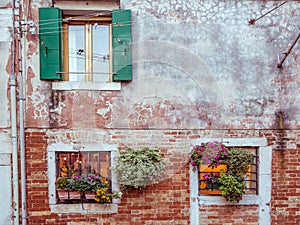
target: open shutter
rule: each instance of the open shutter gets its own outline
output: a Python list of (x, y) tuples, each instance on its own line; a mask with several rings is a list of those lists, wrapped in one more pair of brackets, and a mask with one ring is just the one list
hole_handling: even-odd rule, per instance
[(61, 73), (56, 73), (62, 71), (62, 11), (58, 8), (39, 8), (39, 29), (40, 51), (40, 79), (45, 80), (61, 80), (62, 78)]
[(112, 43), (113, 59), (112, 57), (113, 65), (113, 81), (128, 81), (132, 80), (132, 61), (131, 28), (131, 10), (114, 10), (112, 13)]

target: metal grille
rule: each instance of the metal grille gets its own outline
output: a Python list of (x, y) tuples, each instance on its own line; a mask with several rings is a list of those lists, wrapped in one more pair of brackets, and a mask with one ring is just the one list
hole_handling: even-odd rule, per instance
[(64, 177), (71, 178), (75, 176), (81, 176), (86, 174), (91, 173), (107, 178), (111, 188), (111, 173), (110, 169), (111, 163), (111, 157), (110, 152), (104, 152), (98, 151), (100, 152), (56, 152), (56, 178), (60, 177)]
[[(222, 191), (218, 190), (219, 186), (218, 182), (207, 182), (207, 180), (203, 177), (207, 176), (211, 176), (216, 177), (216, 181), (218, 176), (220, 176), (220, 172), (222, 169), (226, 172), (228, 167), (224, 164), (219, 165), (217, 168), (211, 168), (207, 166), (209, 165), (202, 165), (204, 164), (200, 165), (198, 169), (199, 173), (198, 172), (199, 180), (199, 192), (200, 194), (211, 195), (220, 195)], [(244, 175), (245, 189), (246, 194), (258, 194), (258, 161), (259, 163), (258, 154), (258, 149), (256, 148), (247, 147), (246, 149), (250, 151), (254, 156), (253, 158), (253, 162), (249, 168), (248, 172)], [(237, 148), (241, 148), (239, 147), (234, 147)]]

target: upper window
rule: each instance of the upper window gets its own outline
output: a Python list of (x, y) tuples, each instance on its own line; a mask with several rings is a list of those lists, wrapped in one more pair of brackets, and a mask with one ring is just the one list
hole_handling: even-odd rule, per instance
[(58, 8), (40, 8), (39, 13), (40, 18), (39, 23), (40, 51), (40, 79), (45, 80), (84, 81), (91, 82), (127, 81), (132, 79), (131, 15), (131, 10), (99, 11), (87, 12), (86, 15), (70, 15), (64, 16), (63, 11)]

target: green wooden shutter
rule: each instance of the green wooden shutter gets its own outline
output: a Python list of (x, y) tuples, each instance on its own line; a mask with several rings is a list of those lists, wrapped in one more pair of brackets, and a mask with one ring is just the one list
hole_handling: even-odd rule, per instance
[(131, 28), (131, 10), (114, 10), (112, 13), (112, 42), (113, 54), (112, 58), (113, 64), (113, 81), (128, 81), (132, 80), (132, 61)]
[(39, 8), (39, 28), (40, 50), (40, 79), (45, 80), (62, 80), (62, 74), (57, 72), (62, 72), (62, 11), (58, 8)]

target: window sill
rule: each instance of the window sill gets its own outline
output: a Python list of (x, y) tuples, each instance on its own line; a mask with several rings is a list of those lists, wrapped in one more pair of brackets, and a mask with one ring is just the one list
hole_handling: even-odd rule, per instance
[(58, 82), (52, 82), (52, 90), (64, 90), (68, 91), (73, 90), (101, 90), (108, 91), (117, 90), (115, 91), (121, 90), (121, 82), (87, 82), (69, 81), (62, 81)]
[(259, 203), (259, 196), (255, 195), (244, 195), (242, 200), (238, 203), (226, 201), (224, 197), (222, 196), (198, 196), (199, 205), (205, 206), (206, 205), (245, 205), (258, 205)]
[(97, 203), (93, 204), (89, 203), (84, 203), (82, 204), (60, 204), (50, 205), (51, 213), (62, 214), (93, 214), (97, 213), (106, 214), (117, 213), (118, 211), (118, 204), (113, 203), (111, 204), (103, 204)]

